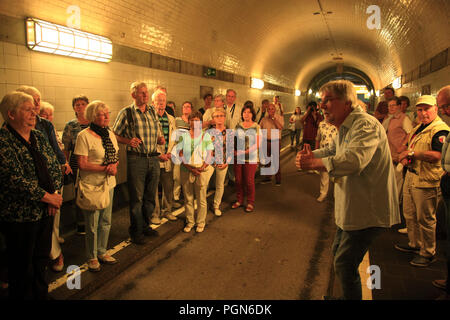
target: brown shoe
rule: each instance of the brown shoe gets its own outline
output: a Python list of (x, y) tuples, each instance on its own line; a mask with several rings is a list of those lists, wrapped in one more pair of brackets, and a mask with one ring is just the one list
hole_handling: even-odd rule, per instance
[(444, 290), (446, 289), (446, 285), (447, 281), (444, 279), (441, 279), (437, 280), (433, 280), (432, 283), (434, 286), (440, 289)]
[(116, 259), (109, 255), (105, 254), (106, 255), (99, 255), (98, 258), (99, 262), (105, 264), (111, 264), (109, 265), (116, 264), (118, 261)]

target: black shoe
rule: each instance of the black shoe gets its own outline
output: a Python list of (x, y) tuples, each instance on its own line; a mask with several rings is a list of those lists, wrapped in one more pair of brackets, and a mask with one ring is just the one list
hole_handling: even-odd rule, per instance
[(270, 178), (266, 178), (264, 179), (259, 183), (264, 184), (268, 184), (272, 182), (272, 179)]
[(434, 262), (435, 262), (435, 257), (433, 256), (429, 257), (425, 257), (420, 255), (416, 255), (414, 259), (410, 262), (410, 264), (416, 267), (427, 267)]
[(394, 247), (396, 249), (403, 252), (407, 252), (418, 253), (420, 250), (420, 248), (418, 248), (410, 247), (409, 244), (395, 244)]
[(143, 235), (147, 237), (155, 237), (159, 235), (157, 231), (150, 228), (147, 228), (147, 229), (143, 231)]
[(140, 237), (132, 238), (131, 237), (131, 242), (132, 242), (138, 245), (143, 245), (147, 243), (147, 239), (143, 236), (138, 236)]

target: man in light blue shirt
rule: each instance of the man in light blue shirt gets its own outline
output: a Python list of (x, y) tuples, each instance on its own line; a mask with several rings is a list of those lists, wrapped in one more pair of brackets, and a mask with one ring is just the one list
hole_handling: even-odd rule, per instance
[(395, 175), (387, 137), (384, 129), (379, 121), (365, 112), (362, 108), (356, 105), (356, 93), (352, 83), (343, 79), (327, 83), (320, 90), (322, 101), (322, 108), (330, 123), (338, 127), (338, 134), (330, 146), (311, 152), (310, 145), (305, 145), (304, 149), (297, 154), (296, 163), (297, 167), (306, 170), (316, 170), (327, 171), (335, 184), (335, 215), (337, 231), (333, 247), (335, 272), (340, 281), (343, 292), (343, 299), (362, 300), (361, 281), (358, 268), (371, 243), (381, 232), (395, 224), (400, 223), (400, 218)]

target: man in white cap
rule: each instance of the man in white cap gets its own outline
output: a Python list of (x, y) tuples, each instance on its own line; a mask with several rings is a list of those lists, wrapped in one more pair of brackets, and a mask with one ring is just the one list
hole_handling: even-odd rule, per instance
[(417, 267), (427, 267), (435, 260), (436, 246), (436, 212), (440, 191), (439, 187), (441, 177), (444, 173), (440, 162), (442, 148), (450, 129), (437, 114), (438, 110), (435, 97), (429, 95), (422, 95), (416, 103), (418, 125), (411, 131), (408, 143), (408, 149), (399, 155), (399, 160), (408, 170), (406, 174), (403, 190), (403, 212), (406, 222), (409, 240), (408, 244), (396, 244), (395, 248), (403, 252), (417, 253), (410, 264)]

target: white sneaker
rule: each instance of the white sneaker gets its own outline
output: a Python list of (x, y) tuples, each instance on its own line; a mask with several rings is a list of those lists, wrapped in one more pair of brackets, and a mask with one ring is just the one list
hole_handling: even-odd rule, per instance
[(193, 226), (188, 225), (182, 230), (186, 233), (188, 233), (192, 230)]
[(197, 226), (196, 231), (198, 233), (200, 233), (204, 231), (204, 226)]
[(222, 214), (221, 210), (219, 208), (215, 208), (214, 210), (214, 214), (217, 216), (221, 216)]
[(160, 225), (161, 223), (161, 221), (159, 217), (152, 217), (150, 221), (152, 225), (153, 224), (156, 225)]
[(398, 232), (402, 234), (407, 234), (407, 228), (401, 228), (403, 229), (398, 229)]
[(327, 195), (320, 195), (317, 199), (318, 202), (323, 202), (325, 200), (326, 196)]

